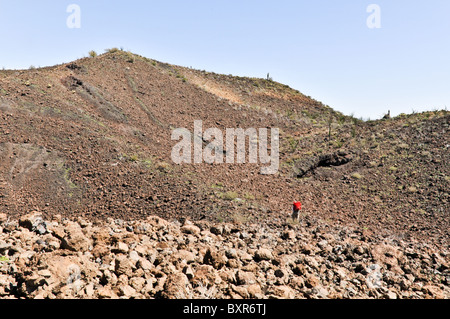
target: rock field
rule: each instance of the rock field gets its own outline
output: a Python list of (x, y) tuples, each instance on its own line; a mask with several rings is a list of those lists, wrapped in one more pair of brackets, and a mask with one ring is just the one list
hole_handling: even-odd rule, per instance
[(153, 216), (141, 221), (127, 222), (110, 218), (106, 223), (91, 222), (81, 218), (74, 221), (58, 216), (47, 222), (40, 213), (36, 212), (12, 221), (4, 214), (0, 214), (0, 298), (101, 299), (106, 298), (227, 299), (254, 298), (258, 299), (275, 298), (287, 299), (348, 298), (352, 299), (383, 298), (424, 298), (447, 299), (450, 295), (449, 252), (436, 249), (427, 244), (365, 234), (365, 231), (341, 226), (331, 227), (319, 221), (307, 218), (300, 221), (287, 220), (282, 226), (269, 225), (193, 222), (189, 220), (169, 221)]

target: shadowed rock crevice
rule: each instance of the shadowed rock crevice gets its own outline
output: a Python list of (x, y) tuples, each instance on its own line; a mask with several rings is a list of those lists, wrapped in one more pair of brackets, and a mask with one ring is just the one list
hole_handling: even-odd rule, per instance
[(61, 81), (69, 90), (77, 92), (81, 97), (96, 107), (99, 112), (100, 112), (101, 116), (107, 119), (121, 123), (128, 123), (127, 117), (123, 113), (121, 109), (109, 101), (105, 99), (98, 89), (92, 85), (81, 80), (73, 76), (69, 76)]
[(295, 163), (294, 168), (294, 173), (297, 178), (300, 178), (315, 170), (316, 168), (321, 167), (333, 167), (340, 166), (344, 165), (348, 163), (353, 159), (352, 155), (348, 152), (344, 151), (340, 151), (332, 154), (326, 154), (307, 158), (299, 161)]

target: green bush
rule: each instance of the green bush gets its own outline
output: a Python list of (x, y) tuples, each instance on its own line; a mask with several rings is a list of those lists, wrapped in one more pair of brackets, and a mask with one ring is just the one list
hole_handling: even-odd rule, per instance
[(355, 179), (361, 179), (362, 177), (362, 175), (360, 173), (356, 172), (352, 174), (351, 177)]
[(229, 191), (224, 194), (223, 193), (223, 198), (227, 200), (236, 200), (234, 199), (238, 198), (238, 194), (237, 193), (232, 191)]
[(9, 262), (10, 261), (9, 258), (2, 256), (0, 256), (0, 262)]
[(106, 49), (105, 51), (108, 53), (115, 53), (119, 51), (119, 49), (115, 47), (114, 48)]

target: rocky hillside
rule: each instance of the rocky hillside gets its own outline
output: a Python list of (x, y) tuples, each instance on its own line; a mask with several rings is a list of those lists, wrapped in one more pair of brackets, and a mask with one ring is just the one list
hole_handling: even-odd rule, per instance
[(422, 242), (407, 242), (392, 238), (372, 237), (357, 229), (336, 227), (314, 220), (305, 220), (272, 227), (255, 224), (238, 224), (183, 221), (175, 223), (153, 216), (141, 221), (125, 221), (111, 218), (105, 223), (92, 222), (79, 218), (75, 221), (56, 216), (48, 222), (37, 212), (15, 220), (8, 220), (5, 215), (0, 215), (0, 254), (6, 255), (0, 261), (0, 298), (178, 298), (187, 299), (294, 298), (450, 298), (449, 251), (437, 250)]
[[(2, 217), (0, 237), (1, 279), (0, 295), (19, 297), (103, 297), (114, 296), (177, 297), (171, 292), (181, 284), (182, 297), (355, 297), (359, 296), (420, 298), (448, 296), (448, 256), (450, 220), (450, 113), (446, 111), (426, 112), (373, 121), (365, 121), (344, 115), (300, 92), (273, 80), (224, 75), (167, 64), (112, 48), (105, 54), (47, 68), (0, 71), (0, 213)], [(193, 133), (195, 120), (202, 120), (203, 129), (217, 128), (224, 132), (228, 128), (279, 128), (280, 168), (275, 175), (261, 175), (261, 164), (174, 164), (170, 154), (176, 142), (170, 138), (174, 128), (185, 128)], [(293, 200), (303, 202), (300, 223), (288, 219)], [(261, 258), (256, 255), (260, 248), (271, 251), (271, 257)], [(26, 221), (31, 212), (41, 215), (40, 222)], [(365, 280), (381, 274), (376, 288)], [(79, 285), (67, 285), (67, 278), (79, 278)]]

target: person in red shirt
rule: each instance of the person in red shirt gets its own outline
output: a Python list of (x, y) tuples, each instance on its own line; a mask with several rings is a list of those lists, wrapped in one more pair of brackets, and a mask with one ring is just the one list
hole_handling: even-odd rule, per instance
[(293, 205), (293, 211), (292, 216), (293, 220), (299, 220), (300, 215), (299, 214), (300, 211), (302, 207), (301, 202), (297, 201), (299, 202), (294, 202)]

